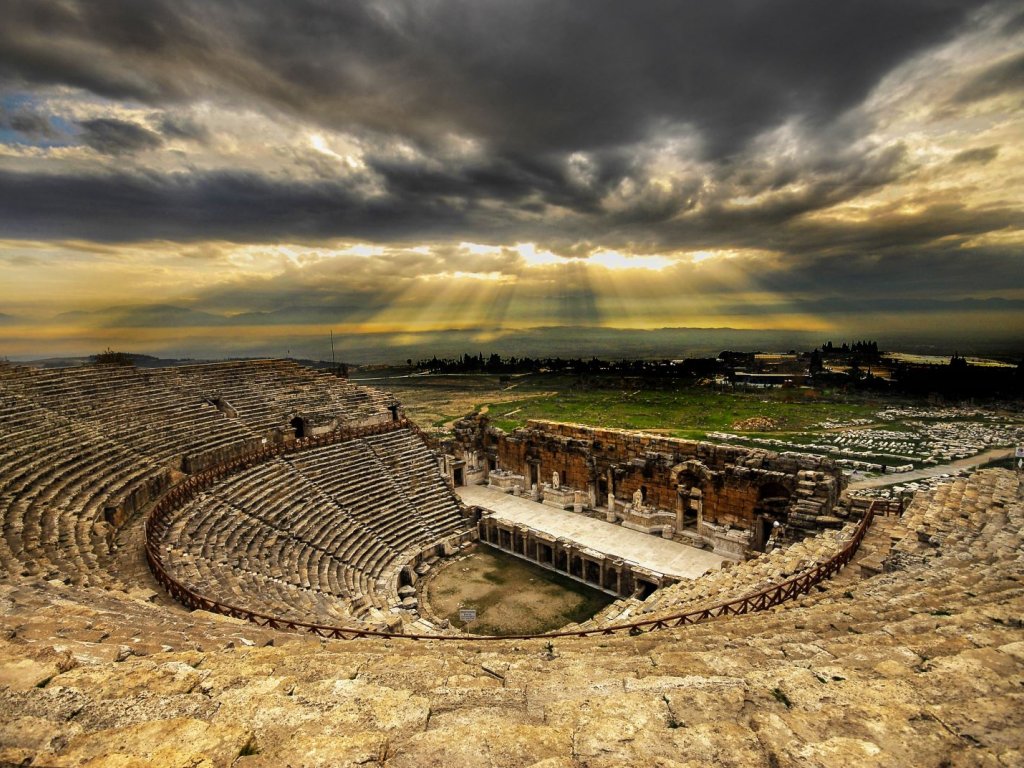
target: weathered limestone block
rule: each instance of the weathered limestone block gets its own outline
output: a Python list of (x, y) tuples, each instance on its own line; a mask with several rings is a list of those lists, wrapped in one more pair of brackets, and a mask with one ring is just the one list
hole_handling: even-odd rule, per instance
[(48, 756), (40, 763), (59, 768), (85, 765), (137, 765), (141, 764), (165, 766), (169, 768), (193, 768), (200, 765), (206, 765), (216, 768), (231, 766), (248, 745), (252, 737), (252, 732), (239, 724), (213, 725), (191, 718), (178, 718), (169, 720), (156, 720), (126, 727), (99, 731), (74, 738), (67, 749), (52, 757)]
[(199, 671), (180, 661), (156, 662), (147, 658), (131, 658), (125, 662), (109, 668), (82, 666), (53, 678), (52, 684), (89, 691), (90, 695), (101, 698), (118, 698), (146, 693), (154, 695), (184, 694), (193, 691), (210, 673), (206, 670)]
[(301, 766), (305, 768), (356, 768), (360, 766), (381, 764), (388, 754), (388, 737), (381, 732), (350, 732), (340, 731), (329, 724), (310, 722), (300, 726), (279, 741), (269, 744), (255, 755), (243, 756), (233, 763), (233, 768), (274, 768), (285, 765)]
[(416, 735), (404, 742), (388, 761), (389, 768), (449, 768), (454, 765), (469, 768), (515, 768), (535, 765), (543, 760), (561, 758), (572, 753), (572, 734), (570, 730), (548, 726), (519, 723), (498, 715), (479, 719), (474, 722), (441, 730), (430, 730)]
[(45, 684), (60, 672), (56, 661), (43, 663), (30, 659), (10, 659), (0, 662), (0, 686), (6, 686), (14, 690), (28, 690)]
[[(78, 723), (59, 722), (51, 719), (30, 715), (19, 716), (15, 713), (5, 713), (5, 715), (15, 714), (14, 719), (8, 720), (4, 717), (0, 717), (0, 748), (24, 750), (26, 754), (35, 754), (50, 753), (61, 750), (68, 741), (78, 736), (83, 730), (82, 725)], [(0, 765), (5, 758), (0, 750)], [(11, 758), (11, 762), (20, 762)]]

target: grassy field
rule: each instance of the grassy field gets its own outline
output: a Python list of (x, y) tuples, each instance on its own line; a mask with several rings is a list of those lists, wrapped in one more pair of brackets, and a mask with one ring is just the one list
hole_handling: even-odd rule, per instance
[[(585, 620), (613, 601), (612, 597), (562, 576), (486, 546), (479, 546), (472, 554), (449, 563), (435, 574), (427, 584), (427, 600), (435, 615), (449, 619), (455, 627), (474, 634), (489, 635), (531, 634), (553, 630), (570, 623)], [(459, 621), (458, 612), (461, 607), (477, 609), (477, 620), (466, 625)]]
[(680, 386), (674, 390), (642, 390), (598, 388), (582, 389), (575, 377), (537, 374), (512, 377), (510, 387), (501, 388), (498, 376), (477, 375), (457, 376), (422, 376), (366, 381), (371, 385), (392, 391), (403, 403), (409, 415), (421, 425), (443, 430), (456, 418), (483, 409), (497, 426), (510, 431), (533, 417), (599, 426), (652, 430), (675, 437), (700, 438), (710, 431), (732, 431), (759, 432), (734, 425), (749, 419), (766, 418), (775, 421), (774, 434), (805, 430), (819, 421), (871, 417), (881, 406), (878, 400), (861, 396), (799, 389), (790, 390), (722, 391), (706, 387)]

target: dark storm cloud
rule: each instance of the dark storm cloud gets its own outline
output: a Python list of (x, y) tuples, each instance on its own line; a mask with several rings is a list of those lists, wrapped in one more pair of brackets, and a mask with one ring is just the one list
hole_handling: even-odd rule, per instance
[[(832, 119), (857, 103), (893, 66), (961, 29), (973, 3), (929, 0), (874, 0), (842, 5), (805, 1), (704, 3), (595, 1), (584, 5), (563, 0), (336, 3), (300, 0), (292, 3), (165, 0), (10, 0), (0, 32), (0, 76), (12, 82), (77, 86), (109, 98), (138, 100), (160, 109), (150, 128), (107, 116), (83, 122), (81, 140), (102, 153), (125, 156), (177, 138), (205, 143), (210, 135), (178, 107), (209, 98), (256, 109), (279, 108), (306, 122), (353, 131), (370, 142), (365, 161), (386, 192), (370, 201), (334, 178), (325, 156), (317, 155), (317, 185), (219, 173), (183, 177), (125, 173), (103, 177), (9, 177), (24, 195), (13, 201), (21, 217), (3, 216), (5, 231), (118, 240), (137, 238), (230, 239), (307, 236), (392, 238), (483, 235), (487, 240), (539, 238), (565, 249), (582, 238), (671, 247), (712, 244), (738, 233), (737, 245), (765, 240), (765, 230), (894, 180), (904, 171), (904, 150), (898, 145), (869, 154), (849, 151), (858, 128), (836, 129)], [(819, 151), (790, 160), (757, 158), (750, 139), (791, 119), (808, 133), (800, 142)], [(661, 163), (650, 141), (685, 139), (689, 154), (713, 160), (710, 169), (665, 180), (651, 179)], [(473, 139), (482, 150), (469, 161), (445, 155), (444, 145), (452, 135)], [(799, 181), (803, 189), (736, 210), (727, 206), (730, 197), (772, 193)], [(393, 137), (417, 149), (416, 158), (398, 160), (381, 149)], [(630, 190), (608, 211), (604, 202), (624, 189)]]
[(966, 103), (979, 101), (999, 95), (1006, 92), (1018, 91), (1024, 89), (1024, 52), (1016, 56), (1011, 57), (988, 68), (959, 89), (953, 96), (953, 102)]
[(59, 135), (47, 117), (36, 112), (26, 109), (5, 110), (0, 108), (0, 127), (13, 130), (31, 139), (53, 139)]
[(391, 160), (369, 158), (369, 167), (381, 177), (393, 197), (400, 199), (421, 199), (425, 196), (501, 202), (530, 211), (538, 210), (533, 200), (549, 205), (564, 207), (583, 213), (597, 213), (601, 193), (607, 191), (610, 181), (606, 179), (595, 189), (579, 189), (566, 182), (564, 163), (541, 158), (493, 156), (467, 163), (452, 163), (443, 167), (427, 167), (420, 162), (398, 162)]
[[(893, 65), (958, 30), (971, 3), (875, 0), (843, 6), (800, 0), (767, 4), (738, 0), (727, 4), (617, 3), (528, 2), (327, 4), (312, 2), (247, 4), (244, 13), (228, 3), (13, 0), (0, 33), (0, 74), (27, 83), (74, 84), (104, 96), (137, 99), (167, 109), (148, 127), (111, 118), (84, 121), (82, 141), (103, 153), (124, 155), (158, 146), (164, 137), (204, 142), (207, 129), (173, 110), (173, 104), (226, 95), (242, 104), (273, 105), (304, 118), (381, 137), (396, 136), (420, 150), (413, 161), (369, 154), (366, 162), (387, 188), (386, 199), (366, 205), (338, 182), (318, 187), (250, 179), (241, 186), (252, 215), (212, 196), (224, 178), (141, 180), (131, 175), (68, 180), (62, 199), (74, 190), (125, 199), (125, 215), (108, 210), (109, 223), (87, 219), (77, 225), (97, 238), (214, 236), (243, 239), (296, 233), (351, 236), (385, 232), (434, 234), (468, 222), (496, 237), (562, 208), (589, 220), (563, 223), (562, 247), (602, 229), (652, 228), (702, 206), (709, 212), (652, 238), (665, 245), (684, 245), (717, 222), (748, 227), (774, 225), (895, 178), (903, 155), (899, 146), (869, 158), (825, 147), (819, 157), (759, 167), (743, 150), (752, 136), (794, 117), (810, 132), (806, 142), (852, 143), (854, 138), (820, 128), (859, 100)], [(651, 186), (642, 152), (645, 140), (658, 135), (689, 137), (694, 150), (716, 160), (709, 190), (698, 174)], [(753, 196), (799, 180), (807, 182), (805, 191), (734, 212), (719, 209), (730, 194)], [(454, 161), (438, 149), (451, 132), (478, 140), (485, 153), (469, 162)], [(602, 219), (602, 200), (626, 182), (634, 192)], [(571, 152), (588, 152), (586, 181), (570, 178)], [(76, 228), (70, 199), (53, 221), (60, 232)], [(154, 195), (169, 202), (158, 218), (141, 219)], [(210, 206), (201, 216), (182, 198), (203, 198)], [(43, 212), (24, 212), (44, 229)]]
[(960, 151), (952, 158), (951, 162), (955, 164), (974, 164), (983, 165), (987, 164), (997, 157), (1000, 148), (997, 146), (986, 147)]
[(915, 52), (948, 36), (976, 3), (928, 0), (873, 0), (840, 4), (806, 1), (705, 3), (530, 0), (520, 2), (398, 1), (369, 4), (253, 1), (241, 7), (229, 2), (11, 0), (0, 33), (0, 75), (23, 82), (74, 85), (108, 97), (164, 104), (223, 94), (275, 106), (338, 127), (362, 126), (429, 137), (452, 131), (482, 138), (500, 150), (533, 155), (613, 146), (641, 139), (663, 126), (691, 125), (710, 157), (734, 152), (753, 136), (797, 113), (819, 123), (858, 103), (886, 72)]
[[(875, 252), (1024, 226), (1023, 214), (1015, 207), (993, 206), (979, 212), (958, 204), (934, 204), (913, 215), (880, 211), (869, 222), (805, 222), (801, 215), (841, 203), (895, 179), (905, 153), (897, 146), (854, 164), (801, 166), (800, 174), (809, 181), (797, 192), (768, 196), (763, 202), (736, 207), (729, 199), (771, 187), (759, 176), (737, 179), (726, 173), (715, 192), (692, 192), (701, 199), (701, 209), (651, 228), (650, 221), (676, 211), (688, 197), (677, 189), (665, 199), (666, 211), (656, 211), (657, 197), (613, 216), (592, 215), (593, 199), (557, 183), (552, 172), (540, 166), (532, 175), (514, 165), (494, 164), (468, 167), (460, 171), (425, 171), (418, 167), (380, 166), (389, 194), (366, 199), (358, 187), (334, 180), (301, 183), (241, 173), (118, 174), (86, 176), (0, 172), (0, 229), (7, 237), (84, 239), (105, 242), (157, 239), (196, 241), (211, 239), (257, 242), (269, 239), (357, 237), (382, 242), (454, 238), (496, 242), (533, 240), (568, 256), (579, 241), (592, 239), (607, 247), (634, 247), (643, 251), (725, 247), (770, 248), (796, 255), (864, 250)], [(560, 205), (578, 215), (551, 218), (531, 215), (531, 199), (541, 208)]]
[[(529, 241), (560, 254), (589, 253), (580, 243), (639, 252), (725, 248), (770, 250), (784, 255), (763, 281), (782, 294), (816, 284), (862, 286), (891, 276), (895, 283), (963, 275), (964, 287), (998, 276), (1008, 286), (1006, 253), (991, 251), (989, 272), (970, 274), (962, 247), (970, 237), (1022, 226), (1017, 203), (992, 202), (982, 211), (925, 201), (913, 214), (881, 210), (868, 221), (816, 220), (813, 215), (914, 177), (914, 153), (895, 140), (873, 137), (870, 110), (855, 110), (899, 64), (978, 25), (970, 14), (984, 3), (955, 0), (864, 0), (853, 3), (790, 0), (708, 3), (541, 0), (384, 0), (368, 3), (183, 0), (7, 0), (0, 29), (0, 84), (28, 93), (70, 85), (88, 92), (79, 140), (116, 161), (79, 175), (73, 160), (42, 172), (0, 170), (0, 235), (10, 238), (253, 242), (355, 238), (391, 243), (471, 240), (506, 244)], [(273, 123), (293, 145), (246, 167), (267, 168), (265, 173), (212, 171), (219, 140), (243, 153), (265, 137), (226, 129), (222, 114), (236, 110)], [(999, 61), (959, 90), (950, 108), (1019, 87), (1024, 56)], [(341, 156), (303, 143), (326, 128), (346, 132), (358, 147), (358, 170), (343, 169)], [(191, 141), (171, 162), (132, 168), (133, 154)], [(147, 108), (147, 124), (125, 121), (123, 111), (104, 115), (105, 98)], [(951, 162), (985, 164), (997, 158), (998, 146), (962, 151)], [(459, 264), (449, 253), (442, 264), (405, 263), (397, 275)], [(272, 293), (262, 308), (271, 311), (292, 297)], [(331, 305), (357, 306), (348, 295), (323, 298)], [(293, 163), (316, 181), (295, 181)], [(380, 306), (385, 299), (358, 296), (365, 306)], [(586, 270), (574, 265), (576, 280), (586, 280)], [(766, 135), (779, 128), (779, 145)]]
[(303, 184), (278, 182), (253, 174), (180, 174), (165, 176), (134, 174), (113, 174), (99, 177), (22, 174), (0, 171), (0, 232), (14, 238), (77, 238), (114, 243), (157, 238), (184, 241), (214, 238), (253, 242), (280, 237), (328, 237), (345, 231), (359, 237), (449, 235), (465, 225), (465, 214), (459, 205), (437, 199), (365, 201), (338, 183)]
[(4, 7), (4, 23), (0, 28), (0, 75), (14, 81), (41, 84), (71, 85), (114, 99), (129, 98), (151, 101), (184, 97), (188, 89), (177, 73), (191, 55), (199, 64), (216, 41), (216, 32), (205, 29), (191, 17), (185, 7), (163, 2), (134, 2), (130, 0), (87, 2), (60, 2), (56, 0), (9, 0)]
[(117, 155), (128, 154), (159, 147), (163, 142), (160, 136), (147, 128), (136, 123), (110, 118), (98, 118), (90, 120), (82, 121), (78, 124), (81, 129), (80, 138), (83, 143), (103, 154)]
[[(757, 279), (759, 287), (781, 296), (797, 296), (806, 303), (808, 296), (843, 296), (842, 307), (855, 307), (860, 302), (867, 312), (873, 300), (895, 303), (905, 301), (921, 308), (934, 299), (936, 308), (953, 293), (960, 296), (989, 293), (1019, 284), (1019, 268), (1011, 249), (973, 247), (967, 248), (939, 241), (912, 249), (892, 250), (882, 259), (876, 254), (866, 254), (855, 249), (843, 250), (810, 259), (787, 260), (760, 270)], [(815, 311), (826, 311), (824, 306), (834, 300), (814, 298), (822, 305)], [(988, 308), (999, 308), (998, 302), (991, 302)], [(832, 311), (848, 311), (838, 308)]]
[(209, 137), (209, 132), (204, 126), (189, 118), (166, 113), (159, 120), (157, 126), (161, 134), (166, 138), (202, 142), (206, 141)]

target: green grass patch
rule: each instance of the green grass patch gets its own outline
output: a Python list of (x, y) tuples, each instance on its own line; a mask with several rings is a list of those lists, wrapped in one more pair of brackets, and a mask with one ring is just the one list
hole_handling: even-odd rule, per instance
[(543, 419), (617, 428), (660, 431), (677, 437), (700, 438), (710, 431), (733, 431), (733, 424), (754, 417), (771, 418), (778, 426), (778, 431), (756, 434), (766, 436), (805, 430), (820, 421), (870, 417), (878, 409), (878, 404), (811, 397), (803, 390), (755, 392), (721, 391), (699, 387), (687, 387), (671, 391), (641, 391), (577, 390), (563, 391), (500, 404), (488, 404), (496, 425), (508, 430), (524, 425), (528, 419)]

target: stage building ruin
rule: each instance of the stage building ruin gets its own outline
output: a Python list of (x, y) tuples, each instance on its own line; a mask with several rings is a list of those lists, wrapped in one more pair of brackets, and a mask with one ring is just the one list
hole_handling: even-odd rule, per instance
[(509, 434), (490, 426), (486, 416), (477, 415), (458, 421), (445, 463), (450, 481), (457, 486), (481, 483), (558, 508), (595, 515), (627, 528), (695, 545), (736, 560), (766, 549), (774, 537), (797, 538), (845, 523), (844, 511), (835, 507), (844, 485), (841, 471), (831, 459), (811, 455), (713, 444), (621, 430), (535, 420)]

